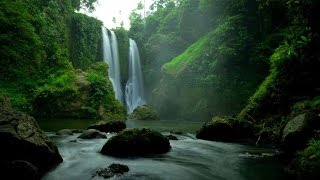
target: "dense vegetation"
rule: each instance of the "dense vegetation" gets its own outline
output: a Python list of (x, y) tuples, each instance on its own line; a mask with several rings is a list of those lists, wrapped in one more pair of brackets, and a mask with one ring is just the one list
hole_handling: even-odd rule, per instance
[[(159, 0), (154, 2), (148, 15), (144, 17), (139, 13), (142, 9), (141, 4), (131, 15), (131, 25), (130, 34), (137, 39), (142, 53), (145, 77), (149, 93), (149, 101), (160, 113), (163, 118), (203, 120), (208, 120), (217, 115), (237, 115), (238, 120), (251, 122), (254, 129), (252, 139), (258, 144), (270, 144), (278, 146), (287, 140), (284, 131), (291, 128), (300, 130), (295, 135), (297, 143), (301, 144), (300, 148), (285, 149), (286, 153), (292, 154), (289, 158), (297, 157), (296, 168), (307, 168), (310, 173), (319, 165), (317, 133), (320, 127), (318, 123), (311, 125), (308, 118), (301, 118), (306, 114), (319, 113), (319, 100), (320, 74), (318, 70), (320, 66), (319, 45), (319, 32), (320, 24), (317, 20), (320, 2), (315, 0), (286, 0), (282, 1), (270, 0), (257, 1), (253, 0), (233, 0), (221, 1), (199, 0)], [(315, 138), (307, 147), (306, 139), (310, 139)], [(319, 118), (314, 117), (312, 121), (318, 122)], [(301, 127), (295, 122), (302, 122)], [(297, 150), (302, 151), (295, 156)], [(306, 158), (313, 158), (309, 162)]]
[[(30, 113), (36, 116), (48, 117), (56, 117), (99, 118), (107, 113), (108, 118), (114, 115), (118, 118), (124, 118), (124, 112), (123, 108), (114, 98), (114, 93), (109, 81), (105, 76), (107, 67), (103, 65), (94, 71), (92, 70), (95, 62), (101, 61), (101, 52), (100, 48), (101, 38), (101, 21), (73, 11), (83, 9), (89, 11), (93, 10), (96, 0), (52, 0), (48, 1), (40, 0), (30, 2), (29, 0), (5, 0), (0, 2), (0, 38), (1, 42), (0, 49), (0, 94), (10, 97), (14, 108)], [(87, 72), (79, 70), (75, 71), (76, 68)]]

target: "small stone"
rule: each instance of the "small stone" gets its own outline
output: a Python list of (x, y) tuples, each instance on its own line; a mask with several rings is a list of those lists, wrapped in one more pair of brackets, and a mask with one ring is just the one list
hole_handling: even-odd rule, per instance
[(119, 164), (111, 164), (108, 168), (104, 168), (97, 171), (93, 174), (92, 178), (96, 176), (99, 176), (105, 178), (105, 179), (110, 178), (115, 176), (119, 176), (129, 171), (129, 167), (125, 165)]

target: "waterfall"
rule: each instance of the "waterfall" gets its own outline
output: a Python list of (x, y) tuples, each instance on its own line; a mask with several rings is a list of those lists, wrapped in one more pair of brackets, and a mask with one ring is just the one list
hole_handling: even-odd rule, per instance
[(121, 86), (120, 70), (119, 59), (118, 48), (117, 39), (115, 33), (112, 31), (110, 31), (111, 35), (111, 39), (106, 28), (102, 26), (103, 46), (103, 59), (108, 65), (109, 66), (108, 73), (109, 78), (112, 83), (114, 91), (115, 91), (115, 98), (121, 102), (122, 104), (123, 102), (123, 94)]
[(141, 69), (140, 58), (137, 46), (135, 41), (131, 39), (130, 38), (129, 59), (129, 78), (126, 84), (125, 93), (126, 100), (127, 110), (128, 113), (132, 113), (135, 108), (137, 107), (145, 104), (144, 96), (143, 83), (142, 73)]

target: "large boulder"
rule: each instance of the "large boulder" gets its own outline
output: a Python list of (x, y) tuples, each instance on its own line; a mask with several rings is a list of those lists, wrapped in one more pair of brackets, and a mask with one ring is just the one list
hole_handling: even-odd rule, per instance
[(0, 152), (0, 164), (7, 164), (16, 160), (26, 161), (31, 163), (38, 168), (40, 174), (43, 174), (55, 166), (63, 161), (59, 153), (57, 148), (49, 139), (39, 127), (34, 118), (24, 113), (11, 110), (0, 109), (0, 141), (1, 145)]
[(213, 117), (212, 120), (206, 123), (202, 126), (200, 130), (197, 131), (196, 137), (200, 139), (216, 141), (231, 142), (236, 142), (241, 141), (250, 137), (252, 136), (253, 130), (251, 123), (247, 121), (242, 120), (238, 120), (232, 117), (220, 117), (216, 116), (218, 117)]
[(134, 110), (128, 117), (129, 120), (159, 120), (159, 115), (157, 111), (150, 107), (145, 105), (141, 106), (140, 106), (135, 109)]
[(2, 164), (0, 168), (1, 168), (1, 173), (0, 177), (15, 180), (25, 179), (30, 180), (40, 180), (40, 175), (38, 171), (38, 168), (31, 163), (26, 161), (18, 160), (14, 160), (16, 161), (9, 162), (6, 164)]
[(103, 133), (102, 132), (95, 129), (89, 129), (85, 131), (77, 138), (84, 139), (92, 139), (99, 138), (97, 139), (102, 138), (107, 138), (107, 136)]
[(102, 154), (114, 156), (135, 156), (151, 154), (160, 154), (168, 152), (171, 148), (169, 140), (160, 133), (156, 131), (148, 129), (142, 128), (144, 129), (127, 129), (123, 131), (109, 139), (103, 147), (101, 151)]
[(126, 128), (126, 125), (124, 121), (100, 121), (100, 122), (93, 124), (88, 127), (88, 129), (94, 129), (98, 130), (102, 132), (107, 132), (105, 133), (111, 132), (109, 133), (113, 132), (117, 133), (121, 131)]
[(294, 152), (299, 149), (304, 148), (307, 144), (308, 140), (313, 137), (314, 134), (316, 129), (320, 128), (320, 119), (318, 115), (316, 113), (308, 112), (309, 113), (304, 113), (296, 116), (289, 121), (286, 125), (283, 131), (282, 138), (282, 149), (288, 152)]

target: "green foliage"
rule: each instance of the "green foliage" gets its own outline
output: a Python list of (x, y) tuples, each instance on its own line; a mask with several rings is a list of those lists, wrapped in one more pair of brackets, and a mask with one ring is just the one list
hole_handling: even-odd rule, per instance
[(303, 177), (308, 177), (319, 178), (320, 176), (319, 170), (320, 166), (320, 140), (312, 139), (314, 140), (311, 140), (308, 147), (302, 151), (299, 151), (297, 154), (297, 161), (298, 171), (302, 172), (302, 174), (306, 175), (308, 175)]
[(102, 59), (101, 54), (99, 50), (99, 45), (102, 40), (101, 30), (102, 22), (94, 18), (86, 16), (86, 15), (78, 13), (74, 13), (71, 18), (70, 29), (70, 52), (72, 63), (75, 68), (87, 69), (91, 64)]
[[(73, 67), (87, 69), (93, 62), (101, 60), (100, 50), (98, 49), (101, 39), (101, 27), (102, 23), (96, 19), (78, 13), (74, 13), (74, 10), (85, 9), (92, 11), (97, 0), (52, 0), (48, 1), (38, 0), (29, 0), (13, 1), (5, 0), (0, 2), (0, 21), (1, 25), (0, 32), (0, 74), (0, 93), (8, 96), (11, 100), (13, 108), (31, 113), (36, 116), (52, 117), (93, 118), (101, 115), (98, 103), (107, 110), (109, 116), (116, 115), (124, 116), (123, 108), (118, 102), (114, 102), (114, 93), (111, 93), (112, 87), (107, 79), (107, 69), (105, 65), (101, 66), (96, 64), (92, 66), (90, 71), (97, 73), (93, 75), (89, 73), (88, 77), (92, 82), (92, 88), (94, 92), (91, 100), (99, 99), (95, 103), (88, 102), (88, 89), (90, 88), (84, 74), (81, 70), (74, 71)], [(112, 103), (109, 108), (107, 103)], [(120, 110), (115, 110), (119, 107)]]
[(86, 77), (90, 84), (89, 100), (89, 104), (86, 106), (95, 114), (96, 118), (103, 118), (109, 120), (121, 120), (125, 119), (125, 115), (126, 113), (124, 107), (120, 103), (120, 102), (115, 99), (115, 95), (110, 81), (106, 75), (107, 66), (104, 62), (100, 62), (93, 65), (93, 67), (88, 70), (86, 74)]
[(0, 49), (0, 67), (1, 81), (15, 80), (20, 79), (26, 79), (23, 77), (33, 75), (37, 72), (39, 66), (41, 55), (41, 43), (39, 37), (36, 33), (32, 23), (36, 20), (28, 10), (28, 6), (26, 3), (19, 1), (13, 1), (5, 0), (0, 2), (0, 22), (1, 26), (0, 31), (0, 42), (1, 40)]
[[(261, 80), (261, 76), (252, 76), (252, 74), (258, 74), (257, 70), (260, 65), (247, 60), (250, 59), (248, 46), (252, 41), (249, 36), (247, 30), (243, 25), (243, 16), (238, 15), (226, 18), (223, 22), (212, 31), (192, 45), (184, 52), (164, 65), (162, 69), (164, 76), (157, 89), (155, 88), (153, 105), (160, 109), (160, 114), (168, 114), (172, 113), (169, 109), (172, 105), (179, 114), (173, 114), (173, 118), (177, 116), (184, 119), (207, 119), (216, 114), (230, 114), (235, 113), (241, 109), (245, 103), (249, 95), (253, 92), (254, 88)], [(206, 100), (202, 97), (206, 93)]]
[(98, 0), (71, 0), (72, 2), (72, 6), (75, 10), (79, 11), (81, 9), (89, 12), (93, 12), (95, 9), (95, 4), (96, 4)]
[[(246, 107), (239, 115), (242, 119), (251, 115), (254, 119), (258, 118), (258, 119), (281, 113), (288, 113), (290, 107), (296, 101), (294, 97), (302, 93), (306, 93), (300, 86), (303, 76), (304, 71), (314, 65), (315, 65), (312, 59), (303, 55), (309, 47), (310, 41), (306, 36), (301, 35), (303, 32), (292, 31), (288, 30), (284, 42), (275, 49), (273, 53), (269, 58), (271, 67), (270, 74), (259, 87), (252, 97), (250, 98)], [(313, 82), (305, 82), (305, 88), (314, 86)], [(311, 73), (310, 76), (317, 76)]]
[(166, 63), (183, 52), (186, 48), (208, 32), (211, 27), (211, 23), (208, 23), (208, 17), (207, 12), (202, 11), (199, 4), (199, 0), (166, 0), (164, 1), (155, 1), (151, 8), (149, 15), (143, 18), (141, 11), (139, 8), (132, 12), (130, 17), (131, 25), (130, 32), (129, 34), (138, 44), (142, 61), (143, 70), (146, 75), (145, 77), (146, 87), (151, 90), (156, 87), (161, 77), (161, 66)]
[(183, 53), (173, 59), (169, 62), (165, 64), (164, 63), (163, 70), (164, 72), (172, 75), (175, 76), (179, 75), (185, 68), (187, 68), (189, 63), (192, 63), (192, 61), (197, 59), (198, 58), (197, 56), (201, 55), (207, 52), (208, 52), (209, 48), (207, 45), (209, 42), (211, 34), (208, 35), (202, 38), (198, 41), (192, 45)]
[(27, 95), (22, 93), (16, 90), (18, 89), (17, 87), (13, 88), (12, 86), (7, 86), (3, 84), (2, 83), (0, 90), (0, 96), (2, 96), (6, 97), (11, 101), (12, 107), (13, 108), (21, 111), (30, 112), (31, 110), (31, 106), (30, 99)]
[(128, 114), (128, 119), (131, 120), (159, 120), (159, 115), (157, 111), (150, 107), (143, 105), (145, 106), (140, 106), (135, 109), (134, 110), (129, 116)]
[(318, 96), (312, 99), (309, 99), (298, 102), (294, 104), (291, 108), (291, 114), (296, 114), (306, 111), (311, 111), (309, 110), (318, 111), (320, 108), (320, 96)]
[(71, 101), (78, 95), (78, 89), (75, 83), (76, 79), (74, 72), (70, 71), (68, 72), (59, 72), (53, 75), (49, 78), (47, 83), (43, 86), (41, 86), (36, 89), (34, 101), (34, 107), (35, 113), (42, 116), (46, 116), (53, 117), (57, 115), (58, 113), (62, 112), (64, 108), (68, 106)]

